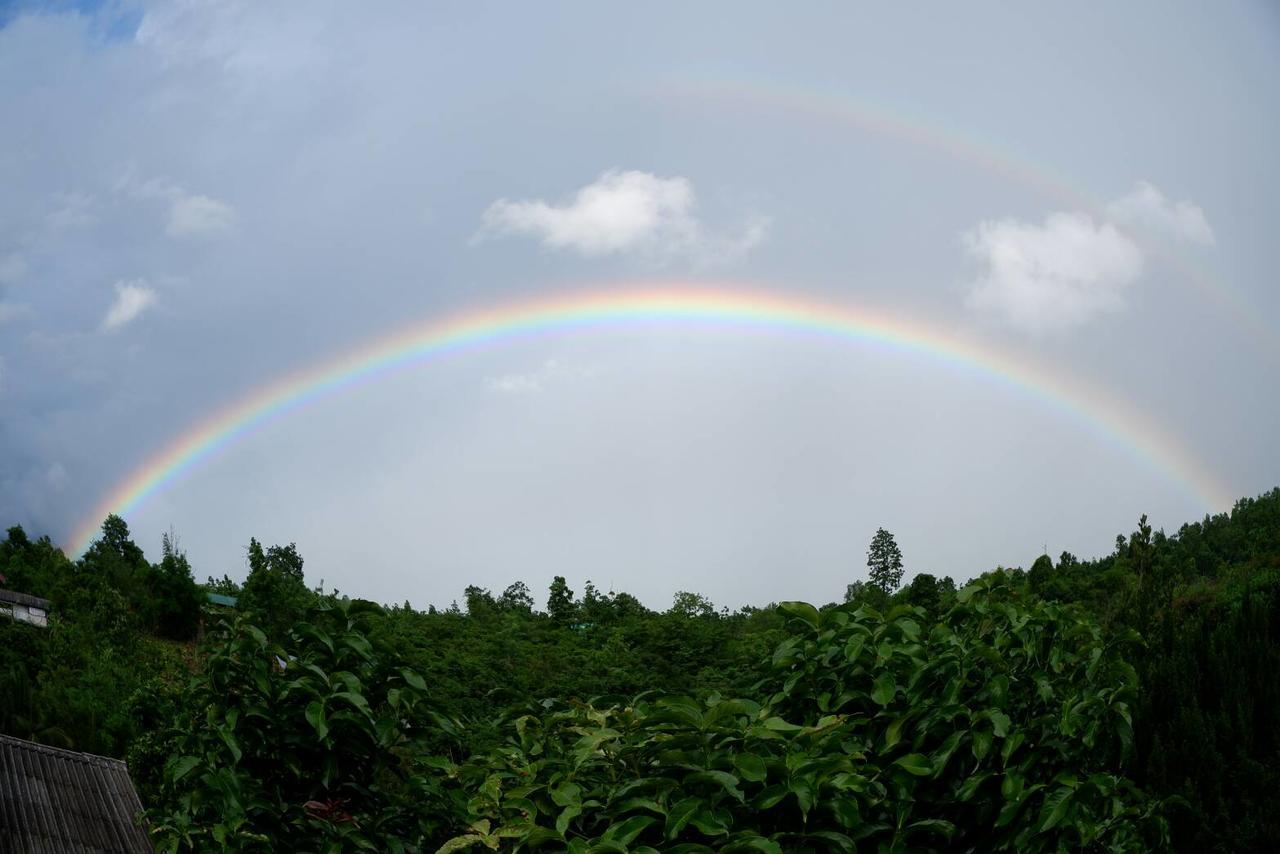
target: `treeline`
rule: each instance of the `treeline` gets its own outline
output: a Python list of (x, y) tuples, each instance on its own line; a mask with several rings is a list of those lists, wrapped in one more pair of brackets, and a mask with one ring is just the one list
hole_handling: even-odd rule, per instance
[[(0, 546), (0, 585), (53, 599), (48, 631), (0, 620), (0, 732), (127, 758), (161, 841), (180, 847), (270, 848), (303, 837), (343, 847), (538, 846), (608, 850), (845, 850), (844, 846), (907, 848), (1161, 847), (1167, 835), (1177, 849), (1267, 850), (1280, 828), (1280, 489), (1167, 535), (1141, 523), (1103, 559), (1040, 556), (1029, 569), (998, 569), (960, 590), (951, 579), (917, 574), (903, 587), (903, 558), (890, 533), (880, 530), (869, 551), (866, 580), (850, 583), (842, 603), (722, 610), (695, 593), (677, 593), (669, 610), (651, 611), (632, 596), (556, 579), (542, 596), (518, 582), (497, 593), (471, 586), (450, 609), (384, 608), (309, 589), (297, 548), (249, 543), (247, 579), (196, 582), (181, 550), (166, 536), (160, 564), (148, 564), (116, 516), (79, 562), (14, 527)], [(209, 590), (238, 597), (234, 612), (201, 604)], [(195, 646), (202, 619), (209, 637)]]

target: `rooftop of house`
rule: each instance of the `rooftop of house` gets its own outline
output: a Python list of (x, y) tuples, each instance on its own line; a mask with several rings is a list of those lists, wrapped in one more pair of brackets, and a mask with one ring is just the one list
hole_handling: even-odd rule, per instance
[(154, 850), (145, 829), (139, 823), (142, 806), (123, 761), (56, 748), (0, 734), (0, 850), (18, 852), (123, 852), (127, 854), (151, 854)]
[(0, 589), (0, 602), (4, 603), (24, 605), (24, 606), (40, 608), (48, 611), (51, 606), (51, 602), (45, 599), (16, 591)]

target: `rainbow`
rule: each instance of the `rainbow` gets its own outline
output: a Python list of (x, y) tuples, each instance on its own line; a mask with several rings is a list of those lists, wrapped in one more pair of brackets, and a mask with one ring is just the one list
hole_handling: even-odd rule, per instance
[(107, 514), (129, 515), (191, 471), (265, 425), (354, 386), (454, 352), (520, 338), (589, 329), (653, 325), (714, 325), (740, 329), (803, 333), (883, 347), (886, 351), (923, 355), (1001, 383), (1069, 415), (1160, 472), (1212, 510), (1230, 507), (1232, 492), (1184, 446), (1149, 417), (1127, 403), (994, 348), (929, 323), (795, 296), (748, 289), (665, 283), (561, 294), (467, 311), (444, 319), (428, 318), (323, 363), (283, 377), (244, 396), (196, 424), (132, 472), (99, 501), (72, 533), (72, 551), (78, 555), (87, 549)]
[[(1108, 220), (1106, 201), (1051, 168), (1022, 157), (983, 137), (947, 127), (933, 120), (853, 95), (778, 84), (771, 80), (724, 81), (678, 79), (640, 90), (667, 103), (681, 100), (792, 114), (895, 140), (956, 160), (1051, 199), (1068, 209), (1085, 211), (1100, 220)], [(1273, 358), (1280, 354), (1280, 337), (1272, 324), (1235, 289), (1170, 241), (1157, 240), (1153, 235), (1125, 230), (1126, 235), (1185, 279), (1243, 330), (1260, 350)]]

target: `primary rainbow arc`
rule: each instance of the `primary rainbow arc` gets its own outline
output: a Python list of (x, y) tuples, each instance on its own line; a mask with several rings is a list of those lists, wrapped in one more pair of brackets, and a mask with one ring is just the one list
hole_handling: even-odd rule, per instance
[(1071, 415), (1185, 489), (1211, 511), (1230, 507), (1232, 492), (1178, 440), (1139, 410), (1105, 393), (929, 323), (776, 293), (666, 283), (564, 294), (479, 309), (444, 319), (430, 318), (253, 391), (201, 421), (142, 464), (106, 494), (75, 529), (70, 543), (74, 554), (85, 552), (107, 514), (129, 515), (193, 469), (263, 425), (342, 390), (453, 351), (519, 337), (617, 325), (706, 322), (797, 333), (815, 333), (923, 354), (994, 379)]

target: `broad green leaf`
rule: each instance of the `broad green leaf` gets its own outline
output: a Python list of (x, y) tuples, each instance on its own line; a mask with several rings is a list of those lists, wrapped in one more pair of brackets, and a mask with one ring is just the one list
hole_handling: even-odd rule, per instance
[(910, 717), (907, 715), (896, 717), (889, 725), (885, 731), (884, 737), (885, 747), (890, 748), (897, 744), (901, 739), (903, 727)]
[(582, 813), (582, 807), (575, 804), (566, 807), (560, 814), (555, 823), (556, 830), (562, 837), (566, 833), (570, 824), (576, 817)]
[(407, 684), (420, 691), (426, 691), (427, 687), (425, 682), (421, 676), (414, 671), (407, 668), (401, 668), (400, 672)]
[(871, 693), (871, 698), (878, 704), (882, 706), (887, 706), (893, 699), (896, 692), (896, 685), (894, 680), (892, 674), (886, 672), (880, 675), (875, 681), (873, 689)]
[(237, 741), (229, 729), (220, 727), (215, 731), (231, 753), (233, 758), (233, 763), (238, 763), (242, 757), (242, 753)]
[(667, 839), (671, 840), (678, 836), (696, 812), (702, 805), (702, 799), (695, 797), (689, 797), (680, 801), (668, 811), (665, 827), (665, 835)]
[(627, 819), (618, 824), (611, 825), (604, 835), (606, 840), (618, 843), (623, 846), (627, 846), (649, 826), (657, 821), (653, 816), (636, 816)]
[(814, 606), (808, 603), (796, 601), (789, 601), (778, 604), (779, 609), (785, 613), (806, 623), (814, 629), (818, 629), (820, 621), (820, 614)]
[(963, 802), (970, 801), (976, 794), (978, 790), (985, 781), (993, 775), (989, 772), (985, 772), (970, 777), (962, 784), (957, 792), (957, 799)]
[(778, 732), (796, 732), (801, 731), (803, 727), (789, 723), (779, 716), (774, 716), (764, 720), (763, 725), (766, 729)]
[(943, 769), (958, 746), (964, 734), (958, 731), (952, 733), (935, 752), (932, 759), (939, 774)]
[(1040, 812), (1038, 832), (1045, 832), (1053, 828), (1063, 819), (1070, 808), (1073, 789), (1069, 787), (1063, 786), (1046, 796)]
[(956, 825), (949, 821), (938, 819), (925, 819), (914, 822), (907, 827), (908, 833), (918, 832), (927, 832), (941, 835), (950, 840), (955, 833), (957, 829)]
[(328, 733), (329, 728), (326, 719), (322, 702), (318, 700), (314, 700), (305, 708), (305, 716), (320, 738), (325, 738)]
[(740, 802), (745, 800), (744, 794), (738, 787), (738, 778), (733, 775), (723, 771), (712, 770), (694, 773), (685, 779), (690, 783), (699, 782), (714, 782), (718, 784), (728, 793)]
[(866, 640), (866, 636), (859, 634), (850, 639), (846, 645), (845, 650), (845, 656), (848, 663), (856, 663), (860, 657), (865, 645)]
[(821, 830), (806, 834), (806, 838), (821, 840), (826, 843), (829, 850), (845, 852), (856, 852), (856, 844), (852, 838), (836, 831)]
[(734, 763), (742, 779), (754, 782), (759, 782), (765, 780), (767, 776), (767, 769), (765, 763), (760, 757), (750, 753), (740, 753), (734, 757)]
[(918, 776), (924, 776), (932, 773), (933, 769), (933, 765), (927, 757), (919, 753), (912, 753), (898, 758), (893, 764), (902, 768), (912, 774)]
[(775, 806), (787, 797), (789, 791), (786, 786), (779, 784), (765, 788), (753, 801), (753, 806), (757, 809), (769, 809)]
[(972, 750), (974, 757), (980, 760), (984, 759), (987, 755), (992, 745), (992, 734), (985, 731), (976, 729), (971, 732), (972, 740)]
[(581, 804), (582, 799), (581, 795), (582, 791), (580, 786), (572, 782), (566, 782), (550, 790), (550, 794), (556, 805), (562, 807)]
[(789, 785), (790, 792), (795, 795), (798, 804), (801, 811), (802, 815), (806, 816), (813, 807), (814, 803), (815, 794), (813, 785), (808, 779), (793, 779)]
[(483, 841), (481, 836), (474, 834), (466, 834), (466, 835), (455, 837), (449, 840), (443, 845), (437, 849), (436, 854), (451, 854), (451, 852), (466, 850), (471, 848)]
[(175, 783), (181, 780), (196, 767), (202, 762), (199, 758), (192, 756), (183, 756), (170, 763), (169, 770), (170, 780)]
[(828, 800), (827, 805), (842, 826), (848, 828), (856, 828), (862, 823), (862, 819), (857, 801), (851, 797), (838, 796)]
[(715, 811), (704, 805), (697, 810), (690, 819), (690, 823), (706, 836), (728, 835), (728, 828)]

